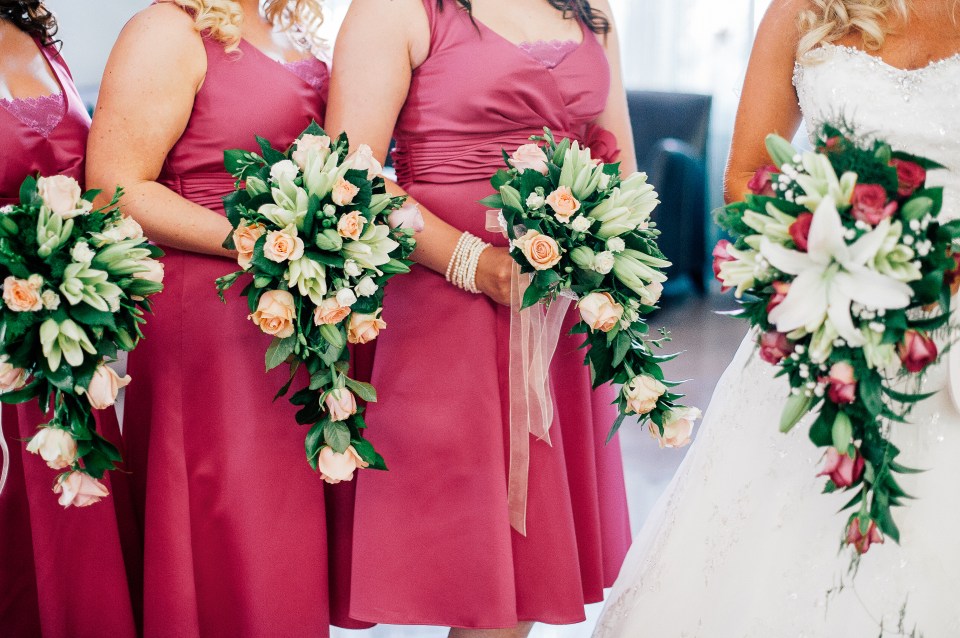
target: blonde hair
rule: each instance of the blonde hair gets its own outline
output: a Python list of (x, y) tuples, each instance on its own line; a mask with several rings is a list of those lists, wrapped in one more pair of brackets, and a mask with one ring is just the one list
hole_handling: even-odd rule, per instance
[(801, 36), (797, 52), (802, 56), (824, 42), (834, 42), (856, 31), (861, 34), (865, 48), (869, 50), (877, 50), (882, 46), (889, 31), (889, 19), (894, 16), (904, 20), (908, 17), (908, 7), (907, 0), (811, 0), (814, 8), (801, 11), (799, 18), (799, 25)]
[[(265, 19), (281, 30), (289, 32), (302, 47), (316, 51), (324, 46), (317, 32), (323, 20), (321, 0), (260, 0), (261, 11)], [(188, 10), (194, 17), (196, 30), (200, 32), (206, 31), (215, 39), (224, 44), (227, 51), (233, 51), (238, 48), (241, 37), (241, 26), (243, 19), (243, 10), (238, 0), (173, 0), (176, 4)]]

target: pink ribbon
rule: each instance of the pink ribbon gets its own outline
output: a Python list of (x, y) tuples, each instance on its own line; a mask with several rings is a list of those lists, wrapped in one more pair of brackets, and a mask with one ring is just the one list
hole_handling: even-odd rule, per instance
[(10, 461), (10, 451), (4, 438), (2, 427), (2, 423), (0, 423), (0, 455), (2, 455), (2, 468), (0, 468), (0, 495), (2, 493), (8, 478)]
[[(557, 347), (563, 322), (572, 301), (572, 297), (560, 296), (547, 307), (541, 303), (521, 311), (523, 297), (531, 281), (531, 275), (521, 273), (518, 263), (513, 265), (511, 296), (509, 382), (510, 420), (510, 464), (508, 478), (508, 509), (511, 526), (525, 537), (531, 435), (551, 445), (549, 432), (554, 416), (554, 406), (550, 382), (550, 364)], [(497, 211), (489, 211), (486, 229), (494, 232), (504, 232), (503, 221)]]

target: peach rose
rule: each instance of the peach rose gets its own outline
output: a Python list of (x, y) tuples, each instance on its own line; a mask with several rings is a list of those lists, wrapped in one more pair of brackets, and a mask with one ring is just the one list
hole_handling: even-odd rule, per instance
[(96, 479), (82, 471), (72, 471), (61, 475), (53, 489), (54, 493), (61, 494), (59, 504), (64, 507), (74, 506), (79, 507), (85, 507), (96, 503), (110, 494), (105, 486)]
[(608, 332), (614, 328), (623, 316), (624, 308), (614, 301), (613, 297), (607, 292), (593, 292), (582, 298), (578, 303), (578, 308), (583, 321), (593, 330), (599, 330), (603, 332)]
[(344, 388), (334, 389), (325, 397), (325, 405), (330, 416), (330, 421), (344, 421), (357, 412), (357, 406), (356, 399), (352, 392)]
[(561, 261), (560, 248), (555, 240), (534, 230), (528, 230), (525, 235), (519, 238), (516, 242), (531, 265), (537, 270), (548, 270)]
[(662, 395), (666, 392), (667, 388), (657, 379), (648, 375), (639, 375), (623, 386), (622, 392), (626, 402), (627, 411), (640, 415), (648, 414), (653, 411)]
[(134, 278), (150, 281), (158, 284), (163, 282), (164, 274), (164, 264), (158, 260), (154, 259), (145, 259), (139, 263), (149, 269), (147, 270), (132, 274)]
[(35, 312), (41, 310), (43, 306), (40, 290), (42, 286), (42, 281), (40, 277), (33, 276), (26, 280), (19, 279), (9, 276), (4, 279), (3, 286), (3, 298), (8, 308), (15, 312)]
[(554, 211), (556, 218), (563, 223), (568, 223), (571, 217), (579, 211), (581, 207), (581, 203), (574, 197), (570, 188), (565, 186), (561, 186), (547, 197), (546, 202)]
[(48, 427), (42, 427), (27, 445), (27, 451), (41, 456), (50, 468), (57, 470), (72, 466), (77, 461), (77, 443), (69, 432), (60, 428)]
[(700, 410), (696, 408), (675, 408), (664, 416), (663, 435), (656, 423), (651, 423), (649, 428), (652, 437), (657, 440), (661, 448), (677, 448), (684, 447), (690, 443), (695, 421), (700, 418), (701, 414)]
[(357, 186), (342, 178), (340, 178), (334, 185), (331, 194), (331, 198), (334, 203), (339, 206), (346, 206), (352, 203), (359, 191)]
[(294, 261), (303, 256), (305, 247), (302, 239), (298, 237), (296, 227), (292, 224), (282, 230), (268, 232), (266, 238), (264, 246), (264, 256), (272, 261), (279, 263), (286, 261)]
[(548, 174), (547, 157), (543, 150), (536, 144), (526, 144), (519, 147), (515, 153), (511, 156), (511, 163), (515, 169), (519, 171), (528, 170), (533, 170), (545, 175)]
[(350, 318), (348, 329), (348, 342), (355, 344), (364, 344), (376, 339), (382, 329), (386, 328), (386, 322), (379, 316), (380, 312), (379, 310), (374, 314), (362, 314), (354, 313)]
[(79, 183), (73, 178), (61, 175), (56, 175), (49, 177), (42, 177), (37, 180), (37, 192), (44, 203), (51, 211), (59, 216), (64, 217), (77, 210), (82, 194)]
[(343, 454), (338, 453), (328, 446), (321, 450), (318, 459), (318, 468), (324, 481), (331, 484), (336, 484), (342, 481), (351, 481), (357, 468), (366, 468), (369, 464), (363, 461), (353, 446), (349, 446)]
[(306, 164), (308, 157), (312, 154), (316, 154), (325, 158), (331, 146), (331, 139), (327, 136), (321, 136), (309, 134), (305, 134), (299, 138), (295, 144), (295, 149), (291, 155), (291, 159), (298, 165), (301, 170), (306, 170)]
[(337, 230), (340, 236), (344, 238), (356, 241), (360, 238), (366, 221), (359, 211), (352, 211), (340, 217), (337, 226)]
[(336, 324), (340, 322), (348, 316), (351, 311), (350, 307), (341, 305), (335, 297), (324, 299), (314, 312), (314, 321), (315, 325)]
[(119, 390), (130, 383), (131, 377), (127, 375), (121, 377), (109, 366), (101, 364), (96, 370), (87, 388), (81, 388), (80, 393), (85, 394), (92, 408), (97, 409), (105, 409), (115, 404)]
[(259, 301), (257, 311), (248, 316), (263, 332), (281, 338), (291, 337), (295, 331), (293, 322), (295, 315), (294, 297), (288, 291), (274, 290), (263, 293)]
[(266, 233), (266, 229), (264, 225), (260, 223), (249, 224), (245, 220), (241, 220), (241, 224), (233, 233), (233, 240), (238, 253), (237, 261), (241, 268), (245, 270), (249, 269), (252, 259), (255, 245), (259, 238)]
[(367, 170), (367, 179), (372, 180), (382, 173), (383, 168), (379, 161), (373, 155), (372, 149), (367, 144), (361, 144), (356, 151), (346, 159), (351, 169), (358, 170)]
[(8, 363), (5, 356), (0, 357), (0, 394), (17, 390), (21, 388), (25, 385), (27, 377), (26, 371), (20, 368), (17, 368)]

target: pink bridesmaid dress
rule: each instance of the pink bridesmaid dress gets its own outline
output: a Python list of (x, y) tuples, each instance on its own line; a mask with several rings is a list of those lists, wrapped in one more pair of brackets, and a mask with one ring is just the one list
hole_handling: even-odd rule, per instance
[[(358, 481), (355, 517), (351, 616), (373, 622), (484, 628), (510, 627), (524, 620), (566, 625), (584, 620), (584, 603), (598, 602), (616, 577), (630, 540), (620, 448), (616, 438), (607, 446), (603, 441), (616, 416), (611, 388), (592, 392), (578, 337), (562, 336), (551, 370), (556, 407), (551, 446), (537, 440), (531, 443), (526, 538), (511, 529), (507, 506), (509, 309), (449, 285), (442, 275), (416, 266), (412, 274), (391, 281), (383, 317), (389, 326), (378, 339), (372, 377), (382, 401), (368, 407), (369, 437), (388, 461), (390, 472), (364, 472)], [(583, 44), (548, 43), (517, 46), (476, 21), (451, 0), (439, 11), (434, 0), (424, 0), (432, 31), (428, 59), (414, 72), (408, 97), (397, 122), (395, 161), (399, 183), (433, 212), (456, 227), (503, 247), (504, 237), (485, 231), (486, 210), (476, 202), (492, 192), (488, 178), (503, 165), (501, 148), (511, 152), (548, 125), (558, 137), (572, 137), (612, 152), (611, 135), (591, 125), (606, 107), (611, 75), (599, 38), (583, 27)]]
[[(283, 399), (273, 402), (274, 393), (288, 380), (285, 366), (265, 374), (263, 359), (271, 339), (248, 320), (247, 300), (239, 296), (241, 285), (228, 292), (226, 305), (216, 296), (215, 279), (238, 269), (234, 260), (165, 248), (165, 290), (155, 298), (154, 313), (144, 330), (146, 338), (129, 359), (129, 372), (136, 381), (127, 390), (124, 436), (143, 536), (144, 636), (153, 637), (177, 636), (292, 637), (328, 636), (332, 607), (346, 608), (335, 596), (349, 594), (349, 587), (328, 584), (328, 536), (324, 482), (308, 466), (304, 452), (304, 431), (295, 423), (295, 408)], [(328, 66), (314, 58), (282, 65), (243, 40), (237, 52), (227, 53), (223, 44), (204, 35), (208, 69), (184, 132), (165, 159), (158, 181), (188, 200), (223, 214), (222, 198), (234, 189), (234, 179), (224, 171), (223, 150), (237, 148), (257, 151), (256, 134), (283, 148), (314, 120), (321, 122), (326, 102)], [(336, 497), (349, 500), (350, 494), (342, 490)]]
[[(8, 482), (0, 496), (0, 635), (15, 637), (83, 638), (135, 636), (135, 623), (121, 542), (132, 530), (133, 520), (122, 515), (129, 514), (129, 487), (122, 471), (110, 472), (104, 481), (112, 497), (86, 508), (61, 508), (51, 488), (57, 472), (48, 468), (41, 458), (26, 451), (24, 441), (35, 434), (37, 426), (48, 421), (36, 402), (2, 406), (2, 435), (11, 454)], [(61, 88), (57, 95), (0, 101), (0, 138), (4, 143), (0, 159), (0, 207), (18, 201), (20, 183), (29, 175), (67, 175), (83, 182), (85, 148), (90, 120), (66, 66), (55, 47), (38, 44)], [(121, 437), (113, 408), (95, 413), (101, 434), (118, 446)]]

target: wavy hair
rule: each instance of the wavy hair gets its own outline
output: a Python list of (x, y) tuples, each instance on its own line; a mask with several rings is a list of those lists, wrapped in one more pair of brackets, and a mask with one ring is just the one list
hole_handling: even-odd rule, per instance
[(908, 0), (810, 0), (814, 7), (801, 12), (799, 16), (799, 25), (801, 36), (797, 52), (802, 56), (823, 43), (836, 41), (856, 31), (861, 34), (865, 48), (869, 50), (877, 50), (882, 46), (889, 31), (889, 21), (892, 16), (905, 20), (908, 15)]
[(9, 22), (25, 33), (38, 38), (45, 45), (50, 45), (56, 42), (54, 38), (57, 32), (58, 26), (55, 16), (46, 8), (41, 0), (0, 0), (0, 18)]
[[(611, 29), (610, 20), (600, 11), (592, 8), (588, 0), (546, 0), (550, 5), (563, 13), (565, 18), (574, 16), (589, 28), (594, 33), (600, 35), (607, 35)], [(458, 4), (466, 9), (472, 15), (472, 0), (455, 0)], [(437, 0), (438, 7), (442, 11), (444, 4), (444, 0)]]
[[(321, 0), (261, 0), (261, 12), (270, 23), (294, 36), (297, 42), (306, 49), (317, 50), (324, 45), (317, 33), (323, 19)], [(173, 0), (176, 4), (188, 10), (194, 17), (196, 30), (201, 32), (206, 31), (215, 39), (224, 44), (227, 51), (233, 51), (238, 48), (241, 37), (241, 26), (243, 19), (243, 10), (237, 0)]]

